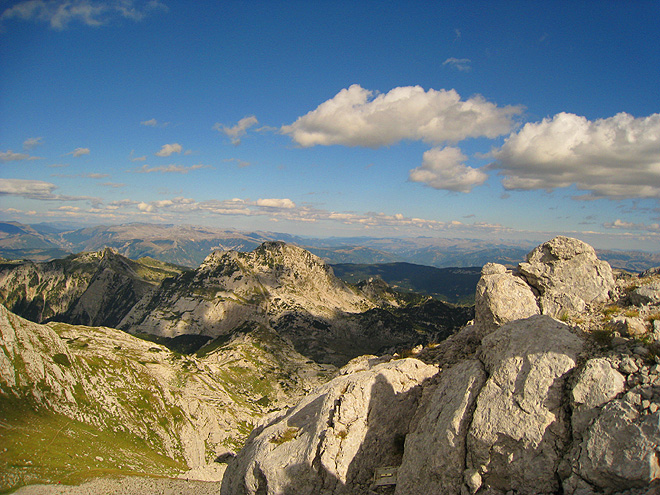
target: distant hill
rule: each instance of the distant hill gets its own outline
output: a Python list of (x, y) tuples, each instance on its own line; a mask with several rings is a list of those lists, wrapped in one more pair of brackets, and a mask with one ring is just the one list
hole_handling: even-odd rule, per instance
[[(194, 269), (214, 250), (233, 250), (249, 252), (264, 242), (283, 241), (306, 249), (330, 264), (354, 263), (359, 264), (376, 264), (404, 262), (441, 268), (482, 266), (489, 261), (515, 267), (536, 244), (531, 242), (496, 242), (473, 239), (426, 237), (391, 238), (348, 237), (312, 238), (273, 232), (244, 232), (236, 230), (184, 225), (148, 224), (136, 223), (68, 230), (62, 225), (39, 224), (31, 226), (13, 222), (0, 223), (0, 256), (9, 259), (29, 259), (35, 261), (46, 261), (63, 257), (72, 253), (95, 251), (110, 247), (129, 259), (138, 259), (145, 256)], [(660, 265), (660, 253), (601, 250), (598, 255), (614, 267), (632, 271), (640, 271)]]
[(444, 301), (457, 304), (473, 304), (476, 285), (480, 277), (481, 267), (451, 268), (439, 268), (402, 262), (396, 263), (372, 264), (332, 264), (336, 276), (345, 281), (354, 284), (360, 281), (375, 277), (381, 278), (395, 289), (425, 294)]

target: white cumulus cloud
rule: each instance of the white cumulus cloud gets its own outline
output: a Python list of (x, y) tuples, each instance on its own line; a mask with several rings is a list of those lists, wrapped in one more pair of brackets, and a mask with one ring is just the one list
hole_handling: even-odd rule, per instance
[(458, 148), (452, 147), (433, 148), (424, 153), (422, 165), (410, 171), (409, 180), (424, 183), (432, 188), (461, 192), (470, 192), (473, 187), (482, 184), (487, 180), (488, 176), (483, 170), (471, 167), (464, 164), (467, 158)]
[(660, 198), (660, 114), (636, 118), (626, 113), (620, 113), (612, 117), (591, 121), (583, 117), (568, 113), (561, 113), (536, 123), (528, 123), (517, 132), (508, 137), (502, 147), (491, 154), (498, 160), (488, 167), (499, 170), (504, 177), (502, 183), (506, 189), (520, 189), (524, 190), (541, 189), (549, 190), (575, 185), (581, 190), (588, 191), (592, 197), (606, 197), (614, 199), (633, 198)]
[(230, 137), (232, 144), (237, 145), (241, 142), (240, 138), (246, 134), (248, 129), (258, 123), (256, 116), (247, 116), (240, 120), (236, 125), (229, 127), (217, 122), (212, 128)]
[(161, 150), (155, 153), (156, 156), (163, 157), (168, 157), (175, 153), (181, 153), (183, 149), (181, 145), (177, 143), (171, 144), (166, 144), (162, 146)]
[(484, 137), (493, 138), (510, 132), (515, 124), (513, 119), (523, 111), (521, 106), (499, 107), (480, 96), (474, 96), (464, 101), (455, 90), (425, 90), (419, 86), (399, 87), (374, 97), (374, 93), (356, 84), (342, 90), (334, 97), (298, 119), (293, 124), (281, 127), (281, 132), (290, 135), (295, 142), (304, 148), (319, 145), (333, 145), (360, 146), (376, 148), (393, 144), (402, 140), (422, 141), (433, 144), (460, 141), (470, 137)]

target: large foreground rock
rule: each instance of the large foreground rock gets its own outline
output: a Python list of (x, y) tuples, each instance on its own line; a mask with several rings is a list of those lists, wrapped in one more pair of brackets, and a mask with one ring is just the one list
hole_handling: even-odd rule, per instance
[[(567, 326), (547, 316), (541, 315), (509, 323), (484, 338), (480, 354), (489, 377), (477, 400), (477, 405), (468, 435), (467, 467), (473, 478), (478, 474), (484, 485), (506, 492), (510, 490), (525, 494), (554, 493), (559, 489), (556, 472), (565, 448), (570, 441), (570, 422), (564, 407), (565, 377), (576, 365), (583, 343)], [(474, 483), (473, 489), (478, 487), (479, 483)]]
[(646, 487), (654, 480), (660, 477), (660, 467), (657, 450), (660, 443), (660, 413), (646, 415), (640, 414), (637, 407), (624, 399), (617, 399), (605, 405), (601, 413), (586, 433), (581, 448), (577, 471), (582, 478), (599, 487), (620, 491), (635, 487), (641, 488)]
[(401, 462), (406, 434), (421, 393), (421, 384), (438, 372), (437, 368), (415, 359), (403, 359), (377, 365), (371, 369), (338, 377), (308, 396), (284, 416), (254, 431), (237, 458), (228, 468), (223, 481), (221, 493), (225, 495), (256, 494), (293, 494), (300, 495), (369, 493), (375, 467), (398, 466)]
[(486, 374), (480, 361), (472, 359), (461, 362), (440, 375), (439, 384), (426, 388), (424, 397), (411, 426), (411, 431), (406, 438), (404, 455), (398, 474), (396, 494), (407, 495), (425, 495), (442, 491), (446, 493), (460, 493), (463, 482), (466, 452), (466, 435), (471, 422), (477, 396), (486, 381)]
[(608, 299), (610, 291), (614, 289), (615, 283), (610, 264), (598, 259), (594, 249), (589, 245), (579, 240), (562, 236), (558, 236), (537, 247), (527, 255), (527, 262), (519, 264), (519, 270), (529, 284), (540, 293), (539, 302), (542, 313), (559, 317), (563, 311), (583, 311), (588, 304), (603, 302)]

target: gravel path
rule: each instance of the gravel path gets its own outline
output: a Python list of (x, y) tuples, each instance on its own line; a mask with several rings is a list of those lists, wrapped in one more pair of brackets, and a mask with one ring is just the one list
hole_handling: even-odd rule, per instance
[(189, 481), (182, 479), (138, 477), (123, 477), (121, 478), (98, 478), (77, 486), (61, 485), (32, 485), (20, 488), (14, 493), (18, 495), (144, 495), (218, 495), (220, 491), (220, 482)]

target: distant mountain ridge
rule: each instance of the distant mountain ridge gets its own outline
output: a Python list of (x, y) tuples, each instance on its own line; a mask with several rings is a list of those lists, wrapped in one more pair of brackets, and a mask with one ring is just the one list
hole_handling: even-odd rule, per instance
[(405, 295), (394, 291), (381, 281), (373, 280), (353, 286), (347, 285), (335, 276), (330, 266), (309, 251), (281, 241), (268, 241), (248, 253), (236, 251), (215, 251), (194, 271), (148, 259), (133, 261), (108, 248), (98, 252), (73, 255), (65, 259), (39, 263), (30, 262), (0, 262), (0, 299), (11, 311), (37, 322), (60, 321), (65, 323), (115, 327), (180, 350), (194, 351), (212, 338), (224, 343), (244, 327), (264, 326), (291, 342), (298, 352), (318, 362), (341, 365), (357, 355), (379, 352), (442, 340), (472, 317), (472, 308), (456, 308), (420, 295)]
[[(129, 224), (68, 230), (41, 225), (30, 226), (14, 222), (0, 223), (0, 256), (10, 259), (29, 259), (43, 261), (59, 258), (71, 253), (97, 251), (110, 246), (120, 254), (133, 259), (148, 256), (167, 262), (195, 268), (214, 250), (226, 250), (251, 251), (263, 242), (279, 240), (303, 247), (330, 263), (358, 263), (362, 264), (404, 262), (437, 267), (472, 267), (494, 262), (514, 267), (536, 243), (532, 241), (501, 243), (472, 239), (452, 239), (427, 237), (405, 238), (334, 237), (330, 238), (312, 238), (272, 232), (243, 232), (236, 230), (183, 225)], [(601, 250), (598, 255), (615, 267), (638, 272), (660, 265), (660, 253)]]

